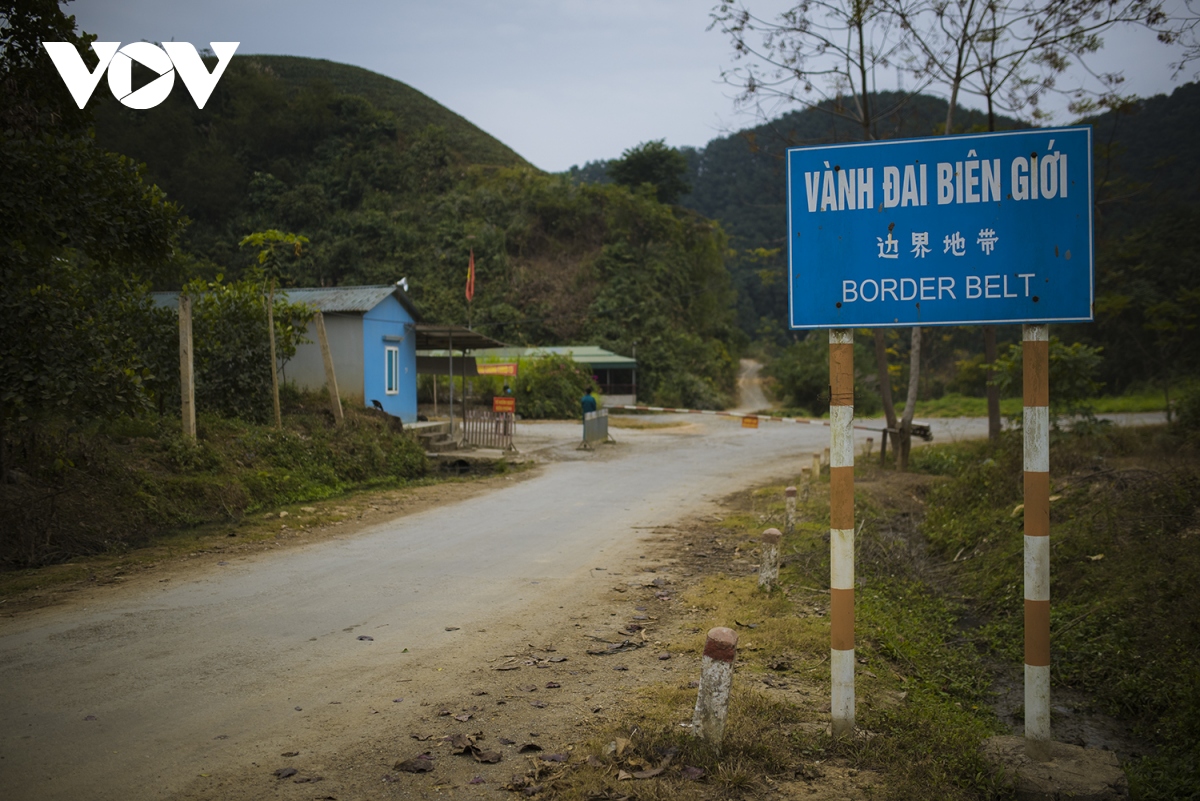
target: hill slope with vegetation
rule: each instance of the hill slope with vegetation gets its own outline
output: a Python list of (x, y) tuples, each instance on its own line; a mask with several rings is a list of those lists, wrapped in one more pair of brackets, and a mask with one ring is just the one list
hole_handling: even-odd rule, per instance
[[(1148, 391), (1169, 397), (1200, 370), (1200, 349), (1191, 335), (1200, 321), (1200, 298), (1188, 267), (1198, 256), (1190, 233), (1199, 222), (1200, 193), (1190, 176), (1200, 155), (1200, 142), (1193, 134), (1200, 117), (1200, 84), (1187, 84), (1166, 95), (1130, 102), (1079, 123), (1093, 126), (1096, 236), (1096, 320), (1093, 324), (1055, 327), (1064, 340), (1081, 342), (1101, 351), (1096, 373), (1106, 392)], [(746, 336), (761, 343), (770, 357), (795, 338), (786, 328), (786, 178), (784, 155), (787, 147), (862, 140), (859, 127), (829, 113), (827, 106), (789, 112), (776, 119), (714, 140), (701, 148), (684, 148), (691, 191), (680, 203), (722, 223), (734, 251), (729, 267), (738, 296), (737, 325)], [(923, 343), (920, 400), (938, 399), (948, 392), (980, 397), (984, 391), (982, 339), (976, 328), (945, 327), (928, 330)], [(785, 401), (812, 409), (825, 385), (822, 348), (798, 349), (796, 345), (775, 372)], [(940, 135), (948, 107), (944, 100), (917, 95), (877, 123), (874, 135), (881, 139)], [(907, 383), (908, 339), (888, 333), (894, 394)], [(566, 173), (581, 182), (607, 182), (608, 162), (591, 162)], [(955, 133), (986, 131), (985, 114), (959, 107)], [(1001, 326), (998, 332), (1001, 353), (1020, 338), (1016, 326)], [(875, 108), (896, 106), (894, 92), (870, 96)], [(1021, 126), (1016, 120), (1000, 117), (995, 127), (1002, 130)], [(814, 381), (792, 382), (799, 373), (810, 373)], [(868, 393), (876, 377), (866, 374)]]
[[(161, 283), (172, 288), (188, 277), (243, 276), (254, 254), (239, 251), (237, 242), (251, 231), (282, 229), (307, 236), (311, 244), (284, 277), (284, 286), (375, 284), (407, 279), (410, 294), (427, 320), (470, 325), (500, 340), (518, 345), (596, 344), (629, 355), (636, 341), (640, 359), (639, 388), (648, 401), (714, 407), (726, 403), (733, 389), (736, 360), (731, 352), (733, 295), (725, 265), (726, 239), (721, 229), (696, 213), (620, 186), (582, 186), (537, 171), (501, 143), (405, 84), (355, 67), (296, 57), (256, 56), (235, 59), (204, 110), (197, 110), (182, 89), (151, 113), (130, 111), (110, 99), (96, 108), (97, 141), (146, 164), (147, 176), (193, 220), (182, 240), (188, 254)], [(465, 269), (474, 254), (477, 292), (469, 305), (464, 295)]]

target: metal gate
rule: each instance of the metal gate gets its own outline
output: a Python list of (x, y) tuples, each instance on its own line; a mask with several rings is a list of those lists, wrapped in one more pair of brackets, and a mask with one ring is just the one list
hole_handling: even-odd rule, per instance
[(486, 409), (470, 409), (467, 413), (464, 429), (464, 442), (479, 447), (506, 450), (516, 450), (513, 441), (515, 423), (514, 414), (510, 412), (496, 412)]

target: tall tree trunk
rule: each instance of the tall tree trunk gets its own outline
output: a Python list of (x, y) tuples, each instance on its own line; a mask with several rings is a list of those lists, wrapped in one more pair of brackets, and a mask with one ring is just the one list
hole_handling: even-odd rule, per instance
[(905, 408), (900, 425), (900, 441), (898, 445), (898, 468), (903, 471), (907, 469), (909, 455), (911, 447), (911, 426), (917, 399), (920, 368), (920, 361), (922, 330), (919, 326), (914, 326), (911, 330), (910, 369), (909, 381)]
[(891, 428), (897, 428), (897, 421), (888, 371), (888, 364), (885, 339), (882, 329), (873, 329), (876, 362), (877, 366), (879, 387), (887, 426)]
[(996, 328), (993, 324), (983, 327), (985, 351), (987, 408), (988, 414), (988, 436), (991, 441), (998, 441), (1001, 431), (1001, 421), (999, 387), (993, 384), (994, 367), (997, 356), (997, 347)]
[[(882, 329), (873, 328), (876, 361), (880, 393), (885, 416), (887, 429), (897, 430), (897, 422), (889, 373), (885, 339)], [(884, 431), (882, 436), (880, 456), (882, 466), (884, 462), (889, 435), (889, 431)], [(897, 441), (893, 437), (893, 451), (896, 449)]]

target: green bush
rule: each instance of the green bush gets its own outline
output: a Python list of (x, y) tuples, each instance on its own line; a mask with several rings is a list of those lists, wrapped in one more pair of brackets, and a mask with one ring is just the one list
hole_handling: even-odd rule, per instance
[(580, 399), (588, 389), (596, 389), (590, 373), (571, 359), (551, 353), (545, 357), (523, 363), (521, 373), (516, 382), (517, 410), (526, 419), (572, 419), (581, 417)]
[[(828, 337), (822, 332), (811, 332), (803, 340), (793, 343), (764, 369), (767, 377), (774, 380), (783, 396), (781, 400), (788, 406), (806, 409), (813, 416), (820, 417), (828, 412), (830, 386)], [(875, 360), (870, 346), (861, 341), (855, 344), (854, 355), (855, 372), (854, 405), (856, 416), (869, 416), (880, 412), (882, 403), (874, 382), (863, 379), (866, 374), (874, 372)]]
[(0, 485), (0, 517), (13, 524), (0, 529), (0, 566), (27, 567), (64, 561), (78, 555), (124, 549), (146, 543), (160, 533), (184, 527), (234, 520), (259, 510), (331, 497), (359, 487), (396, 485), (425, 476), (429, 466), (420, 445), (381, 417), (364, 410), (348, 409), (344, 425), (331, 426), (322, 399), (304, 397), (310, 406), (284, 412), (284, 429), (206, 413), (199, 416), (197, 440), (181, 436), (177, 419), (147, 417), (46, 433), (61, 443), (62, 460), (22, 474), (19, 483)]
[[(265, 290), (261, 282), (247, 280), (226, 283), (219, 275), (214, 282), (192, 281), (182, 291), (193, 299), (192, 322), (196, 404), (198, 411), (262, 422), (269, 420), (272, 411), (270, 357)], [(143, 354), (155, 379), (152, 386), (158, 396), (160, 413), (173, 409), (179, 396), (178, 337), (178, 315), (168, 310), (146, 311), (148, 335), (142, 344)], [(273, 302), (277, 366), (281, 367), (295, 355), (297, 345), (309, 341), (303, 335), (314, 314), (307, 306), (288, 303), (285, 291), (278, 291)]]

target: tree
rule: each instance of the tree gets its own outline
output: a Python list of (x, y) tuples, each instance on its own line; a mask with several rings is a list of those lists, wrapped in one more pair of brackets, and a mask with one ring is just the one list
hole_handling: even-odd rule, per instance
[(678, 150), (665, 146), (665, 139), (649, 141), (624, 151), (621, 158), (613, 161), (607, 167), (608, 176), (616, 183), (635, 189), (644, 184), (652, 184), (659, 203), (674, 204), (682, 196), (691, 191), (691, 187), (684, 178), (688, 168), (686, 159)]
[(101, 150), (86, 129), (89, 117), (75, 106), (48, 58), (36, 44), (42, 39), (66, 39), (81, 47), (92, 39), (74, 34), (74, 21), (48, 0), (4, 4), (6, 26), (0, 30), (0, 86), (4, 101), (0, 107), (0, 309), (0, 475), (7, 471), (7, 440), (9, 433), (22, 434), (35, 446), (38, 426), (53, 418), (73, 419), (139, 411), (149, 403), (143, 380), (149, 377), (135, 344), (147, 299), (143, 280), (170, 265), (183, 223), (178, 208), (156, 187), (145, 183), (140, 167), (126, 157)]
[[(716, 27), (731, 37), (740, 67), (723, 72), (725, 81), (739, 88), (738, 104), (754, 106), (760, 115), (767, 116), (764, 100), (776, 105), (800, 104), (859, 124), (864, 141), (876, 139), (875, 121), (895, 113), (907, 102), (911, 94), (898, 93), (890, 107), (880, 110), (872, 108), (877, 70), (901, 65), (907, 46), (907, 31), (890, 8), (874, 0), (818, 0), (794, 6), (771, 21), (754, 15), (742, 2), (723, 2), (712, 12), (710, 28)], [(903, 424), (897, 421), (887, 368), (887, 351), (883, 330), (873, 330), (880, 393), (888, 428), (900, 431), (900, 465), (905, 467), (915, 402), (909, 401)], [(919, 381), (920, 328), (912, 328), (909, 397), (914, 400)], [(919, 82), (912, 94), (922, 91), (927, 81)]]
[[(1039, 97), (1056, 89), (1056, 80), (1074, 60), (1086, 67), (1086, 58), (1102, 47), (1101, 34), (1119, 24), (1140, 23), (1153, 27), (1166, 20), (1158, 0), (1013, 0), (883, 0), (910, 32), (908, 66), (915, 75), (928, 76), (946, 89), (949, 97), (944, 133), (951, 135), (960, 92), (972, 93), (986, 101), (989, 131), (995, 131), (996, 106), (1019, 116), (1040, 117)], [(1001, 424), (998, 388), (991, 378), (997, 356), (996, 328), (983, 326), (990, 439), (999, 439)], [(1121, 80), (1119, 75), (1098, 75), (1100, 98), (1092, 99), (1083, 85), (1069, 89), (1080, 109), (1099, 103), (1108, 107), (1121, 102), (1114, 92)]]
[(239, 243), (240, 248), (248, 245), (260, 247), (257, 257), (257, 270), (261, 270), (268, 287), (266, 304), (271, 373), (272, 395), (276, 428), (282, 428), (282, 419), (279, 394), (274, 313), (274, 301), (276, 286), (283, 269), (282, 252), (291, 251), (293, 257), (298, 258), (302, 255), (302, 246), (309, 241), (306, 237), (290, 233), (286, 234), (274, 229), (263, 232), (257, 232), (244, 237)]

